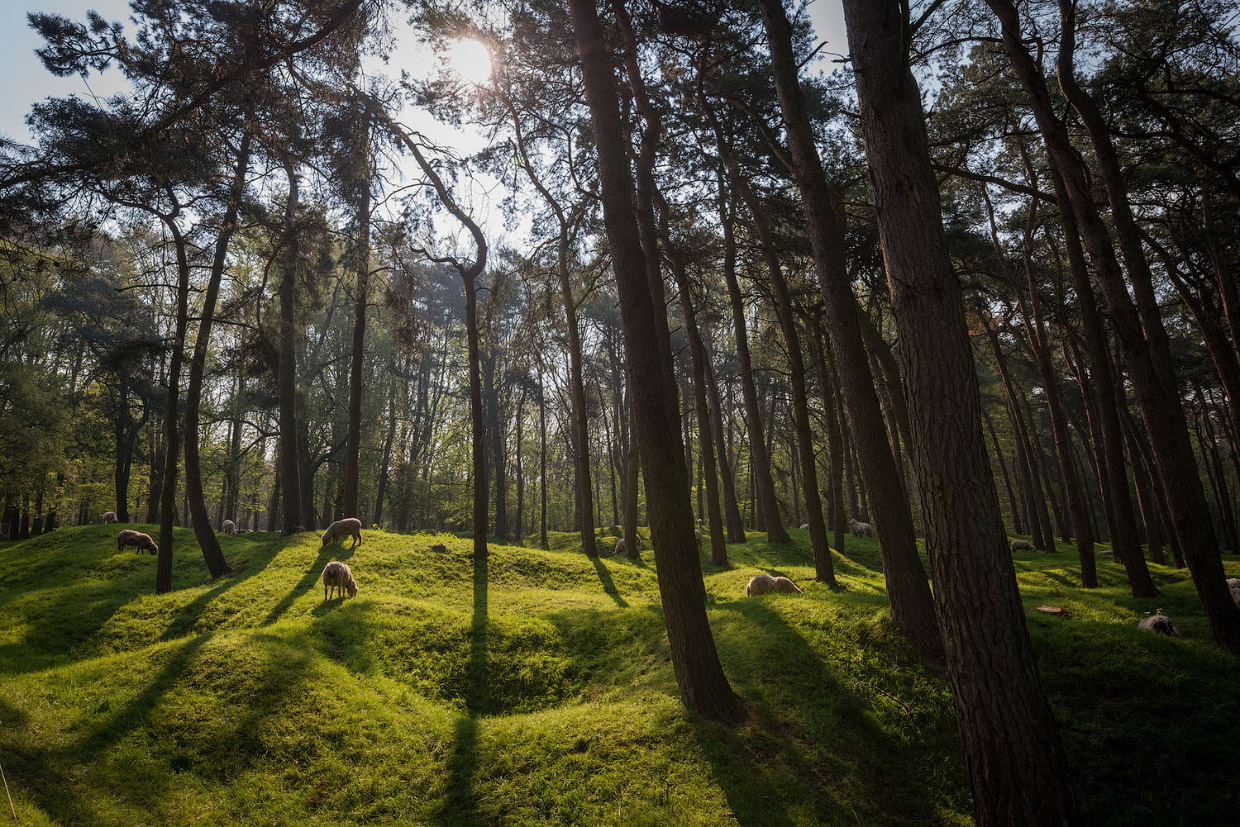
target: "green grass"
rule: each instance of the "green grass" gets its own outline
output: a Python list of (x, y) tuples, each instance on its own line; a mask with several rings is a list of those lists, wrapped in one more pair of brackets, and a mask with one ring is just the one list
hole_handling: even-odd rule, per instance
[[(804, 531), (794, 547), (770, 547), (756, 534), (748, 545), (730, 547), (731, 569), (704, 564), (710, 618), (725, 669), (754, 712), (748, 724), (729, 730), (687, 714), (680, 708), (668, 659), (650, 553), (640, 562), (582, 556), (571, 535), (554, 535), (551, 549), (496, 545), (486, 563), (474, 568), (468, 538), (369, 532), (358, 550), (319, 549), (317, 537), (253, 534), (221, 538), (236, 574), (210, 582), (191, 532), (178, 530), (172, 594), (154, 596), (154, 558), (114, 550), (115, 526), (63, 529), (37, 539), (0, 545), (0, 756), (22, 825), (247, 824), (617, 825), (968, 824), (970, 804), (950, 694), (891, 627), (875, 543), (855, 538), (836, 560), (843, 592), (814, 584)], [(1015, 560), (1042, 674), (1059, 718), (1086, 819), (1090, 824), (1234, 824), (1240, 756), (1232, 734), (1240, 713), (1240, 662), (1215, 650), (1186, 572), (1153, 566), (1163, 597), (1135, 601), (1114, 564), (1100, 557), (1102, 588), (1090, 593), (1076, 587), (1074, 553), (1023, 552)], [(361, 589), (357, 598), (324, 603), (319, 573), (333, 556), (352, 565)], [(744, 584), (758, 570), (792, 576), (807, 593), (745, 599)], [(1168, 613), (1186, 634), (1182, 641), (1137, 632), (1136, 621), (1156, 609)], [(1046, 601), (1069, 609), (1063, 620), (1034, 613)]]

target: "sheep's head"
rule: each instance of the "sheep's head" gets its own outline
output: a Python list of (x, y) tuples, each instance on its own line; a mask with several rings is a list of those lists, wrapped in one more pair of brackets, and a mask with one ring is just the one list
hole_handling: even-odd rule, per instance
[(151, 555), (158, 555), (159, 549), (157, 543), (151, 542), (149, 547)]
[(359, 590), (355, 580), (351, 578), (347, 581), (345, 588), (350, 597), (355, 597)]

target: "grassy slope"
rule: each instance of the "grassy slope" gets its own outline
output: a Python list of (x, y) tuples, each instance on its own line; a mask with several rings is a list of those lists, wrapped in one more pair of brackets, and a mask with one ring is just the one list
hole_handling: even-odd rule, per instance
[[(948, 692), (891, 629), (875, 544), (855, 539), (837, 563), (846, 591), (834, 594), (814, 583), (803, 531), (795, 548), (772, 548), (758, 541), (730, 548), (734, 568), (719, 570), (704, 562), (712, 623), (727, 673), (755, 711), (752, 723), (731, 731), (685, 715), (676, 700), (651, 566), (619, 559), (589, 560), (558, 535), (551, 551), (500, 545), (478, 571), (471, 564), (468, 539), (371, 533), (356, 552), (320, 550), (316, 537), (251, 534), (222, 540), (238, 574), (208, 582), (191, 532), (178, 530), (174, 593), (153, 596), (154, 559), (113, 549), (114, 526), (65, 529), (35, 540), (0, 545), (0, 756), (23, 824), (530, 824), (721, 825), (968, 823), (969, 800)], [(1101, 590), (1088, 594), (1073, 586), (1072, 553), (1015, 556), (1036, 649), (1060, 720), (1089, 824), (1233, 824), (1240, 757), (1231, 732), (1240, 716), (1240, 663), (1214, 650), (1186, 572), (1153, 566), (1164, 596), (1153, 601), (1132, 600), (1114, 563), (1100, 563)], [(323, 604), (319, 571), (334, 556), (352, 564), (362, 590), (356, 599)], [(744, 599), (744, 583), (757, 570), (790, 575), (807, 594)], [(1186, 632), (1184, 641), (1137, 633), (1136, 620), (1161, 608)], [(1069, 608), (1068, 621), (1032, 612), (1043, 601)]]

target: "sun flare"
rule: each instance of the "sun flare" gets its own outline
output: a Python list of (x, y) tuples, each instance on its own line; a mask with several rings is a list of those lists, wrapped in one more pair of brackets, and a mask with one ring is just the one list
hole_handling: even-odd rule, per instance
[(448, 67), (465, 81), (475, 84), (485, 83), (490, 77), (492, 66), (489, 52), (485, 45), (476, 39), (464, 39), (455, 42), (450, 49), (448, 57)]

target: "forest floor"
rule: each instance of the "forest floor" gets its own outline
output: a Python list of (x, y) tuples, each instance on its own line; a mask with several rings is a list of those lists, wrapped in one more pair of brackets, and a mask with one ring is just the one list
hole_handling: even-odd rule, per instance
[[(761, 534), (729, 549), (733, 567), (720, 570), (703, 560), (711, 623), (726, 672), (754, 713), (745, 725), (727, 729), (685, 713), (676, 697), (649, 550), (643, 562), (583, 556), (570, 535), (555, 535), (550, 550), (500, 544), (475, 568), (467, 538), (367, 532), (360, 548), (320, 548), (317, 535), (248, 534), (221, 539), (236, 573), (210, 582), (191, 532), (178, 529), (173, 593), (154, 596), (154, 558), (114, 548), (115, 525), (63, 529), (36, 539), (0, 544), (0, 759), (22, 825), (246, 824), (631, 825), (969, 824), (970, 801), (949, 691), (892, 629), (875, 543), (851, 538), (836, 564), (844, 590), (834, 593), (813, 581), (806, 531), (794, 532), (795, 546), (769, 547)], [(1077, 588), (1074, 548), (1055, 554), (1018, 552), (1015, 562), (1042, 675), (1059, 720), (1087, 824), (1100, 825), (1233, 825), (1239, 802), (1240, 660), (1214, 649), (1187, 571), (1153, 566), (1162, 598), (1133, 600), (1115, 563), (1099, 557), (1100, 590)], [(319, 572), (331, 558), (349, 562), (361, 588), (357, 598), (324, 602)], [(743, 596), (747, 578), (761, 571), (792, 576), (805, 595)], [(1137, 631), (1138, 619), (1162, 610), (1185, 632), (1182, 641)], [(1066, 620), (1035, 613), (1043, 602), (1067, 608)], [(1228, 575), (1240, 575), (1240, 561), (1228, 556)]]

